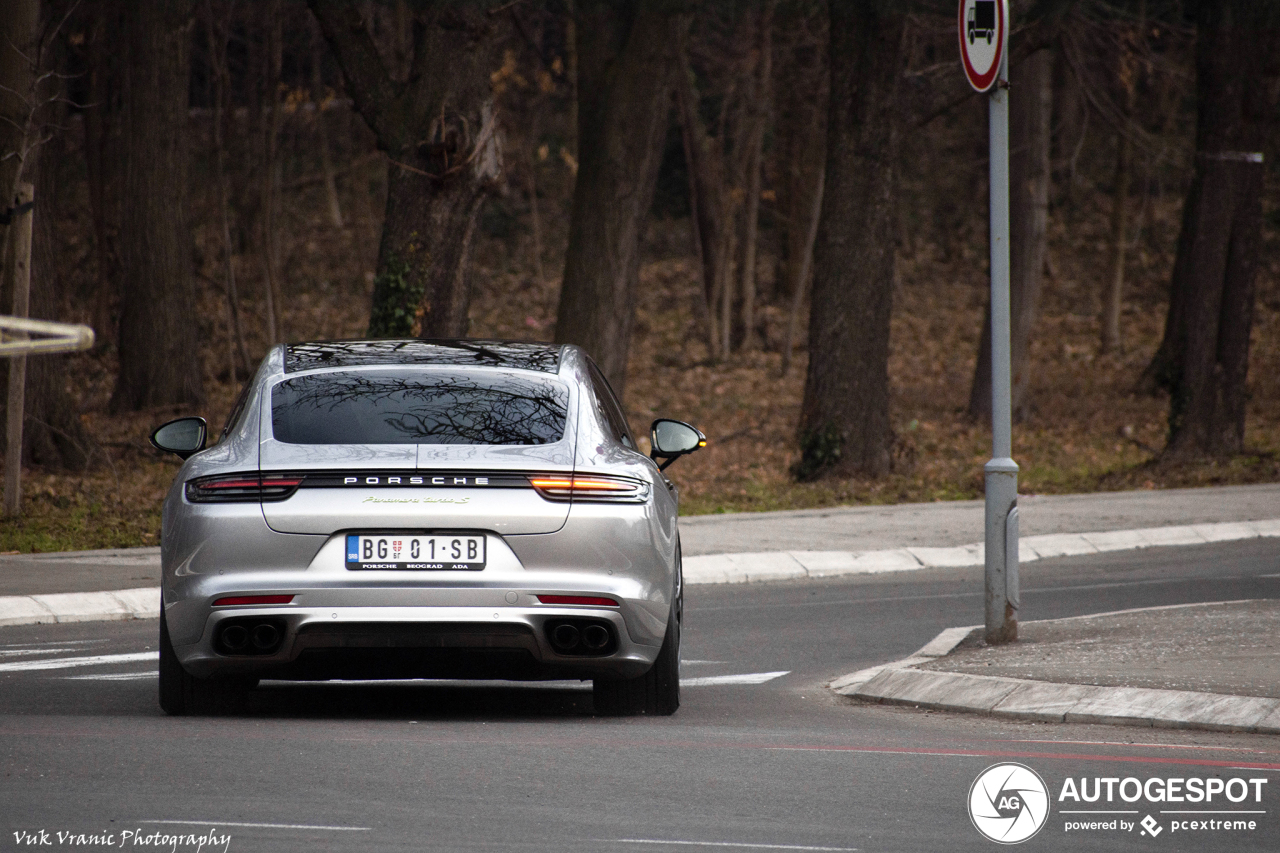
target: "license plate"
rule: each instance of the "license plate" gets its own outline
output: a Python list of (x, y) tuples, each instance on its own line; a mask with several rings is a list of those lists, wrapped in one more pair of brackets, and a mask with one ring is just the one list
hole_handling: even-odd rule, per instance
[(375, 535), (349, 534), (346, 538), (346, 567), (350, 570), (401, 570), (412, 571), (453, 570), (479, 571), (484, 568), (486, 561), (486, 538), (482, 535), (459, 535), (383, 534)]

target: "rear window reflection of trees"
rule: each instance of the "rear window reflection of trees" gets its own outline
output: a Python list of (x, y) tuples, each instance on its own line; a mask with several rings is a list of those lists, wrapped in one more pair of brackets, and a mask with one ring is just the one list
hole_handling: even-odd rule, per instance
[(273, 429), (276, 440), (294, 444), (407, 444), (538, 445), (558, 442), (564, 434), (569, 395), (566, 386), (553, 379), (541, 380), (500, 372), (482, 376), (433, 372), (429, 375), (389, 372), (356, 371), (301, 376), (276, 384), (272, 394)]

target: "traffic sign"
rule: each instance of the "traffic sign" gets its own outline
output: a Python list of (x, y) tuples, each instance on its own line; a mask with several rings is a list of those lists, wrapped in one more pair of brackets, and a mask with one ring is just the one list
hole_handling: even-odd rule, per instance
[(1007, 44), (1008, 20), (1008, 0), (961, 0), (959, 7), (959, 36), (961, 57), (967, 79), (973, 88), (979, 92), (986, 92), (996, 83)]

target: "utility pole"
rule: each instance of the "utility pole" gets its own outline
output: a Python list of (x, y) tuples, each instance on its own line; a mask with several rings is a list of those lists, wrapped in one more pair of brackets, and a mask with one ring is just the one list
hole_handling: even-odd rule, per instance
[(1012, 458), (1011, 439), (1012, 426), (1011, 401), (1008, 131), (1008, 73), (1007, 60), (1008, 0), (961, 0), (959, 7), (959, 36), (964, 70), (971, 85), (979, 92), (989, 92), (989, 162), (992, 383), (993, 457), (985, 466), (985, 640), (989, 645), (1017, 640), (1017, 614), (1019, 606), (1018, 553), (1017, 465)]

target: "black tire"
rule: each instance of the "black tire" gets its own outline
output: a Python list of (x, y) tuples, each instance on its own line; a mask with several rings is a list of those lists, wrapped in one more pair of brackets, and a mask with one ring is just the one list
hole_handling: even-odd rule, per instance
[(218, 680), (196, 678), (186, 671), (176, 657), (169, 634), (162, 604), (160, 619), (159, 658), (159, 704), (163, 711), (171, 716), (204, 715), (234, 712), (243, 709), (249, 690), (256, 685), (256, 679)]
[(680, 654), (683, 613), (683, 591), (680, 583), (673, 602), (662, 647), (654, 664), (644, 675), (630, 679), (613, 680), (597, 679), (593, 681), (593, 703), (597, 714), (611, 716), (635, 716), (639, 715), (668, 716), (674, 714), (680, 703)]
[(187, 713), (185, 698), (186, 692), (184, 681), (190, 678), (177, 659), (170, 639), (162, 602), (160, 617), (159, 640), (159, 704), (164, 712), (172, 716), (180, 716)]

